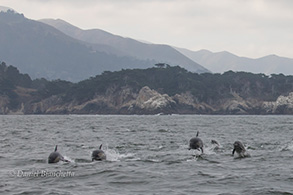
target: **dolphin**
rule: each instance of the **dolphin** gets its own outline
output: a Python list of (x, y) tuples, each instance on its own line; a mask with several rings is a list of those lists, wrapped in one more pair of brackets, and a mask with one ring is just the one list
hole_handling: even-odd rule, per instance
[(221, 148), (220, 145), (216, 140), (212, 139), (211, 142), (213, 149), (214, 150), (219, 150)]
[(58, 152), (57, 151), (57, 146), (56, 144), (54, 152), (51, 153), (48, 158), (48, 163), (56, 163), (60, 161), (69, 162), (68, 160), (65, 160), (63, 156)]
[(92, 161), (96, 160), (99, 161), (104, 160), (106, 159), (106, 155), (104, 151), (102, 149), (102, 144), (101, 144), (98, 150), (94, 150), (92, 153)]
[(233, 145), (234, 147), (233, 152), (232, 150), (232, 155), (233, 157), (236, 150), (236, 153), (240, 156), (238, 157), (245, 158), (243, 157), (247, 157), (251, 156), (247, 153), (246, 154), (246, 150), (243, 144), (239, 141), (235, 141)]
[(219, 143), (215, 140), (211, 140), (211, 143), (216, 145), (219, 146)]
[(201, 150), (203, 154), (204, 150), (203, 152), (203, 142), (199, 137), (198, 139), (199, 131), (197, 131), (197, 133), (196, 137), (190, 139), (189, 144), (189, 148), (187, 149), (191, 150), (189, 149), (194, 149)]

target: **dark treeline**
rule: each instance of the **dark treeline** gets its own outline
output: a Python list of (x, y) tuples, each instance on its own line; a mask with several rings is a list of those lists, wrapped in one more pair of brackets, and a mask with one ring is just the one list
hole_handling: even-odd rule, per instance
[(273, 74), (269, 76), (262, 74), (256, 74), (244, 72), (237, 72), (229, 71), (222, 74), (203, 73), (203, 74), (192, 73), (178, 66), (174, 67), (169, 66), (163, 67), (156, 67), (145, 69), (130, 69), (113, 72), (106, 71), (102, 74), (77, 83), (60, 80), (49, 81), (45, 79), (37, 79), (33, 80), (26, 74), (20, 74), (16, 67), (8, 66), (3, 61), (0, 65), (0, 95), (9, 97), (10, 101), (10, 105), (12, 108), (20, 104), (22, 100), (16, 92), (16, 88), (25, 88), (30, 89), (29, 94), (33, 97), (30, 101), (43, 99), (54, 95), (60, 97), (64, 102), (73, 101), (82, 102), (87, 101), (98, 95), (104, 95), (110, 90), (118, 90), (124, 87), (130, 87), (134, 92), (138, 92), (142, 87), (147, 86), (161, 93), (165, 93), (171, 96), (182, 93), (189, 92), (195, 97), (197, 102), (205, 102), (209, 104), (216, 104), (220, 101), (226, 98), (230, 98), (232, 94), (236, 94), (245, 99), (254, 99), (262, 101), (275, 101), (279, 95), (286, 95), (293, 90), (293, 76), (286, 76), (282, 74)]
[(179, 66), (173, 67), (168, 66), (165, 68), (157, 68), (141, 69), (125, 70), (114, 72), (105, 72), (101, 75), (80, 82), (71, 86), (66, 92), (64, 97), (68, 100), (77, 99), (75, 100), (84, 101), (90, 99), (97, 94), (103, 94), (111, 88), (118, 89), (127, 86), (133, 88), (134, 91), (139, 91), (142, 87), (147, 86), (161, 93), (165, 93), (171, 96), (182, 93), (189, 92), (200, 102), (216, 102), (221, 99), (231, 97), (231, 93), (236, 93), (243, 98), (251, 98), (266, 101), (272, 101), (276, 100), (278, 96), (287, 94), (293, 91), (293, 76), (286, 76), (282, 74), (273, 74), (269, 76), (262, 74), (255, 74), (244, 72), (237, 72), (229, 71), (222, 74), (215, 74), (207, 73), (199, 74), (189, 72)]

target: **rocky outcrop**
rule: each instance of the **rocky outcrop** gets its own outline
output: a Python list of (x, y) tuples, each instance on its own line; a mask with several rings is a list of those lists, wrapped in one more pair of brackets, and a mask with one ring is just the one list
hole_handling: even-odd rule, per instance
[(166, 94), (161, 94), (154, 90), (151, 90), (148, 86), (144, 86), (139, 92), (137, 97), (135, 101), (131, 106), (130, 104), (130, 111), (132, 108), (132, 112), (137, 112), (133, 110), (136, 109), (142, 111), (146, 111), (150, 113), (159, 112), (165, 112), (167, 111), (168, 113), (174, 111), (174, 107), (176, 103), (173, 99)]
[(195, 113), (200, 114), (210, 114), (215, 112), (216, 110), (211, 106), (205, 103), (201, 103), (189, 92), (185, 92), (187, 93), (177, 94), (174, 96), (173, 97), (174, 100), (177, 104), (178, 109), (178, 113), (189, 114)]
[(62, 107), (62, 100), (60, 97), (56, 96), (52, 96), (50, 97), (45, 99), (37, 102), (29, 102), (25, 104), (24, 114), (47, 114), (54, 113), (58, 114), (65, 113), (64, 110), (64, 104)]
[(191, 92), (187, 92), (170, 96), (166, 94), (162, 94), (146, 86), (137, 91), (130, 87), (126, 86), (119, 88), (116, 86), (112, 86), (106, 90), (105, 94), (97, 94), (91, 99), (87, 101), (78, 102), (74, 100), (67, 102), (64, 101), (61, 96), (56, 95), (43, 99), (39, 99), (30, 97), (30, 93), (24, 89), (18, 89), (14, 91), (19, 95), (21, 103), (16, 109), (9, 109), (9, 105), (11, 105), (11, 100), (5, 95), (0, 96), (0, 114), (156, 114), (160, 113), (165, 114), (293, 114), (293, 92), (286, 96), (279, 96), (275, 102), (264, 102), (253, 99), (245, 99), (241, 97), (235, 92), (231, 92), (231, 97), (213, 102), (208, 103), (199, 101)]
[(248, 100), (246, 100), (241, 97), (236, 93), (235, 92), (231, 92), (229, 93), (233, 96), (230, 98), (225, 100), (223, 103), (219, 104), (219, 106), (218, 113), (233, 114), (253, 114), (253, 111), (254, 113), (256, 107), (258, 107), (258, 102), (252, 102)]
[(293, 114), (293, 92), (292, 92), (287, 96), (279, 96), (275, 102), (264, 102), (262, 106), (263, 111), (264, 113), (273, 114)]
[(0, 114), (8, 114), (9, 112), (8, 106), (7, 106), (9, 103), (9, 98), (6, 96), (0, 96)]

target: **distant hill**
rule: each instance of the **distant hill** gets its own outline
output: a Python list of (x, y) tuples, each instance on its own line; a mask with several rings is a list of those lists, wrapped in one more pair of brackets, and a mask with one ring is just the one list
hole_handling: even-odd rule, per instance
[(17, 13), (16, 12), (16, 11), (8, 7), (2, 6), (0, 6), (0, 12), (9, 12), (9, 11)]
[(242, 71), (256, 73), (263, 73), (268, 75), (273, 74), (277, 74), (281, 73), (287, 75), (293, 75), (293, 59), (289, 58), (281, 57), (274, 55), (269, 55), (261, 58), (253, 59), (245, 57), (240, 57), (226, 51), (214, 53), (207, 50), (193, 51), (188, 50), (180, 48), (175, 48), (179, 51), (191, 59), (199, 63), (214, 73), (222, 73), (230, 70), (237, 71)]
[[(59, 19), (55, 20), (51, 19), (44, 19), (40, 21), (45, 23), (51, 25), (64, 33), (76, 39), (89, 43), (91, 47), (98, 51), (101, 51), (120, 56), (130, 56), (142, 60), (149, 60), (154, 61), (157, 63), (166, 63), (172, 66), (176, 66), (178, 65), (190, 71), (199, 73), (208, 72), (208, 70), (179, 52), (172, 47), (167, 45), (153, 44), (145, 43), (129, 38), (125, 38), (120, 36), (114, 35), (105, 31), (99, 29), (83, 30), (68, 23), (64, 21)], [(100, 47), (103, 45), (105, 47)]]
[(15, 65), (22, 72), (27, 73), (33, 78), (38, 78), (43, 77), (47, 79), (62, 79), (72, 81), (79, 81), (101, 73), (106, 70), (111, 71), (120, 70), (124, 68), (143, 68), (152, 67), (156, 62), (149, 60), (141, 60), (126, 56), (120, 56), (100, 51), (95, 50), (83, 42), (66, 35), (58, 30), (49, 25), (25, 18), (23, 15), (10, 10), (6, 12), (0, 12), (0, 61), (4, 61), (8, 64)]

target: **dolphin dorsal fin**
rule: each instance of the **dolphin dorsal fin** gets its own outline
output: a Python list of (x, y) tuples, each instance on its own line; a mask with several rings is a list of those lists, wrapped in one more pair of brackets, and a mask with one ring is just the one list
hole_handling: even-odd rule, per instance
[(199, 133), (199, 131), (197, 131), (196, 137), (198, 137)]
[(102, 149), (102, 143), (99, 148), (100, 149)]
[(57, 144), (55, 147), (55, 153), (57, 150)]

